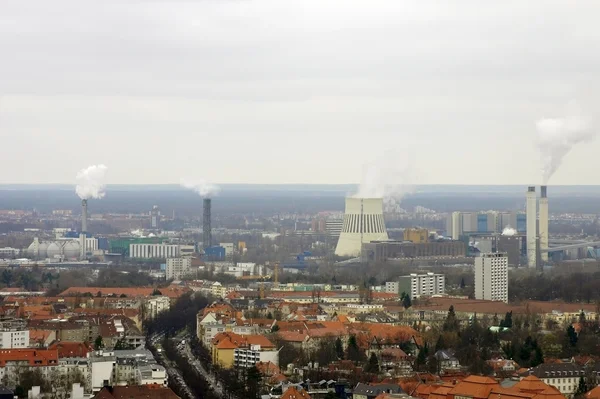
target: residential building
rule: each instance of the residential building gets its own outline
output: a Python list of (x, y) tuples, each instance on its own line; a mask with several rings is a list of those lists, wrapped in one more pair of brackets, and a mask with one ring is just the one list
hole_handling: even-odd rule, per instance
[(482, 300), (502, 301), (508, 304), (508, 256), (504, 253), (487, 253), (475, 258), (475, 276), (474, 280), (475, 290), (475, 298)]
[(257, 361), (266, 362), (271, 362), (277, 366), (279, 363), (279, 353), (274, 344), (262, 335), (241, 335), (229, 332), (224, 332), (216, 335), (211, 344), (211, 352), (215, 363), (220, 365), (225, 368), (247, 368), (252, 367)]
[(281, 395), (280, 399), (311, 399), (311, 396), (303, 389), (299, 387), (291, 386)]
[(146, 318), (152, 319), (162, 312), (168, 310), (170, 307), (170, 298), (166, 296), (153, 296), (146, 299), (145, 302), (145, 314)]
[(177, 280), (185, 276), (190, 272), (192, 264), (192, 258), (168, 258), (166, 261), (166, 279), (169, 280), (173, 279)]
[(579, 381), (581, 377), (586, 377), (585, 368), (575, 363), (543, 363), (531, 369), (521, 376), (534, 376), (538, 378), (546, 384), (556, 387), (560, 392), (562, 394), (569, 398), (573, 397), (577, 390)]
[(58, 367), (58, 350), (24, 349), (2, 349), (0, 352), (0, 379), (7, 385), (12, 386), (16, 385), (17, 374), (25, 367), (39, 367), (43, 375), (48, 377), (51, 371)]
[(341, 218), (331, 218), (326, 220), (325, 224), (325, 228), (328, 235), (332, 237), (338, 238), (340, 236), (343, 226), (343, 219)]
[(400, 283), (398, 282), (386, 282), (385, 285), (385, 291), (386, 293), (395, 294), (397, 295), (400, 294)]
[(12, 328), (0, 330), (0, 349), (9, 349), (28, 348), (30, 343), (30, 335), (28, 329), (15, 329)]
[(356, 387), (353, 389), (352, 396), (353, 399), (374, 399), (380, 395), (384, 393), (388, 393), (392, 394), (403, 393), (401, 387), (395, 384), (383, 384), (371, 385), (362, 383), (358, 383)]
[[(407, 276), (403, 276), (399, 277), (399, 281), (397, 284), (398, 291), (394, 292), (397, 294), (406, 293), (413, 299), (423, 296), (441, 295), (445, 293), (445, 276), (442, 274), (431, 273), (423, 274), (418, 274), (414, 273)], [(397, 286), (392, 283), (389, 287), (392, 289)], [(388, 292), (388, 286), (386, 282), (386, 292)]]

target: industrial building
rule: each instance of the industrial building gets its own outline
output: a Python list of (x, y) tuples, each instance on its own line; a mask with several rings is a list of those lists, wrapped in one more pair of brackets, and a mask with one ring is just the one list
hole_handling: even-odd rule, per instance
[(487, 212), (452, 212), (448, 217), (446, 223), (446, 235), (450, 237), (454, 240), (459, 240), (461, 236), (471, 233), (501, 233), (505, 228), (510, 227), (515, 228), (517, 232), (526, 232), (526, 214), (519, 212), (505, 212), (489, 211)]
[(145, 259), (156, 258), (161, 259), (185, 257), (192, 256), (196, 248), (192, 245), (169, 244), (163, 243), (156, 244), (129, 244), (129, 258), (140, 258)]
[(500, 301), (508, 303), (508, 256), (504, 253), (489, 253), (487, 254), (482, 254), (475, 259), (475, 274), (474, 278), (475, 292), (475, 299), (484, 300)]
[(389, 259), (410, 258), (433, 257), (462, 257), (466, 256), (466, 246), (464, 242), (446, 240), (421, 243), (416, 243), (401, 241), (389, 241), (373, 241), (362, 245), (362, 260), (366, 262), (373, 261), (377, 262), (381, 261), (385, 261)]
[(388, 237), (383, 216), (383, 198), (346, 198), (345, 211), (342, 230), (336, 247), (335, 254), (339, 256), (351, 256), (355, 257), (361, 255), (362, 244), (373, 241), (388, 240)]
[(518, 267), (527, 264), (525, 255), (526, 241), (526, 234), (513, 234), (509, 235), (503, 234), (477, 234), (479, 233), (467, 235), (470, 243), (469, 254), (475, 256), (479, 255), (481, 253), (487, 253), (502, 252), (507, 254), (509, 266)]
[(422, 228), (408, 228), (403, 230), (403, 237), (404, 241), (409, 241), (415, 243), (426, 243), (429, 239), (429, 230)]
[(386, 282), (386, 293), (400, 294), (405, 293), (409, 295), (412, 299), (424, 296), (443, 295), (445, 292), (445, 278), (444, 274), (429, 273), (425, 274), (411, 274), (407, 276), (400, 276), (398, 282)]

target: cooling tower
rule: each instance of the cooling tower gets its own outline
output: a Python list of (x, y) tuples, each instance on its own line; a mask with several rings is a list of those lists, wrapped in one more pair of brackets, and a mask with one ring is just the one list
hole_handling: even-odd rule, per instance
[(526, 196), (526, 230), (527, 260), (529, 268), (536, 268), (537, 264), (537, 257), (536, 259), (537, 247), (536, 243), (537, 235), (537, 201), (535, 187), (531, 186), (528, 189)]
[(212, 246), (212, 241), (211, 218), (211, 199), (206, 197), (203, 201), (203, 245), (205, 249)]
[(382, 198), (346, 198), (345, 207), (345, 211), (342, 229), (336, 249), (335, 254), (339, 256), (360, 256), (361, 252), (362, 243), (381, 240), (388, 240), (388, 237), (383, 216), (383, 202)]
[(547, 190), (547, 186), (541, 186), (541, 196), (539, 202), (539, 235), (540, 239), (541, 259), (542, 261), (547, 262), (548, 260), (548, 253), (543, 251), (548, 249), (549, 238), (548, 223), (548, 205)]

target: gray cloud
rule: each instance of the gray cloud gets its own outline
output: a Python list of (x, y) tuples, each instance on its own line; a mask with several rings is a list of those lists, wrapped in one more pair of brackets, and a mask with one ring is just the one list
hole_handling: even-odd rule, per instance
[[(0, 167), (30, 156), (28, 170), (0, 169), (0, 182), (68, 182), (80, 164), (105, 163), (111, 167), (110, 183), (139, 182), (177, 182), (189, 167), (210, 169), (212, 174), (201, 173), (214, 182), (359, 182), (363, 161), (374, 161), (387, 147), (408, 148), (425, 166), (434, 162), (442, 168), (424, 167), (420, 174), (425, 183), (464, 183), (467, 170), (470, 182), (523, 183), (540, 181), (533, 121), (560, 111), (566, 101), (573, 99), (593, 110), (598, 110), (598, 80), (600, 32), (595, 20), (600, 4), (591, 1), (574, 3), (566, 1), (446, 2), (340, 1), (107, 1), (102, 3), (79, 1), (6, 1), (0, 2), (0, 134), (3, 144), (24, 150), (9, 153), (0, 163)], [(599, 150), (597, 142), (569, 153), (553, 183), (589, 183), (583, 159)], [(490, 155), (501, 151), (515, 159), (515, 165), (489, 165)], [(130, 168), (132, 161), (144, 166), (144, 177)]]

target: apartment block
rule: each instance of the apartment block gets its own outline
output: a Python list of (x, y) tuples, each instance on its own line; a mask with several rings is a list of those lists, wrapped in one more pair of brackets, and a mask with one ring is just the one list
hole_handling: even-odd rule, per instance
[(487, 253), (475, 258), (475, 298), (482, 300), (502, 301), (508, 304), (508, 257), (506, 253)]
[[(444, 274), (428, 273), (426, 274), (411, 274), (407, 276), (400, 276), (398, 283), (398, 294), (407, 293), (412, 298), (418, 298), (422, 296), (427, 296), (440, 295), (445, 293), (445, 278)], [(395, 286), (393, 283), (389, 286), (391, 290)], [(388, 289), (388, 283), (386, 283), (386, 292)]]

